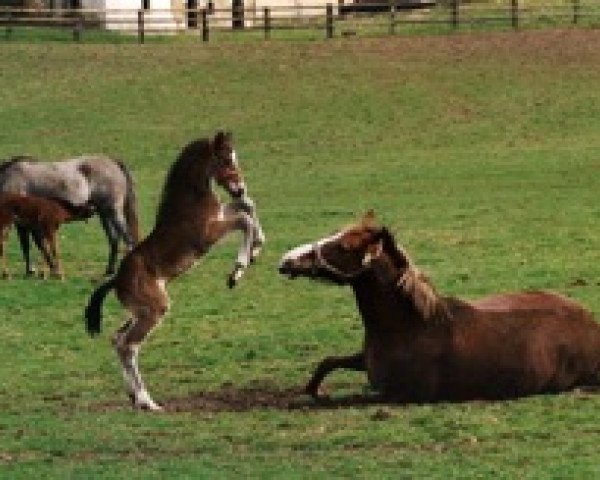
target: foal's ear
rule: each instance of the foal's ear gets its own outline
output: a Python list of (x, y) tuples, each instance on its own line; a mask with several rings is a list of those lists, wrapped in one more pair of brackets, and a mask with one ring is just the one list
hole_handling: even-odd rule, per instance
[(397, 267), (404, 268), (410, 261), (403, 249), (397, 245), (396, 241), (393, 235), (387, 227), (381, 227), (374, 237), (379, 242), (380, 242), (383, 248), (393, 261)]
[(227, 134), (223, 131), (221, 130), (216, 133), (216, 134), (213, 141), (214, 145), (217, 149), (223, 146), (227, 138)]

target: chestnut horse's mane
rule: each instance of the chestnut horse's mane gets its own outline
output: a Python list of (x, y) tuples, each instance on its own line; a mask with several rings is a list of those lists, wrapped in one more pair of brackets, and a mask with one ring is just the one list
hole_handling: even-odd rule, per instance
[(447, 306), (445, 297), (440, 296), (425, 273), (412, 264), (412, 262), (406, 251), (397, 245), (391, 233), (385, 228), (382, 237), (384, 250), (390, 257), (397, 268), (403, 272), (397, 280), (396, 287), (403, 296), (411, 300), (416, 312), (420, 314), (423, 320), (439, 322), (451, 320), (452, 318)]
[(211, 143), (208, 139), (202, 138), (191, 142), (183, 148), (177, 159), (171, 166), (167, 175), (163, 189), (159, 205), (156, 219), (157, 223), (163, 219), (171, 218), (178, 213), (181, 206), (177, 200), (183, 194), (197, 192), (199, 193), (209, 189), (209, 178), (207, 172), (207, 164), (211, 157)]

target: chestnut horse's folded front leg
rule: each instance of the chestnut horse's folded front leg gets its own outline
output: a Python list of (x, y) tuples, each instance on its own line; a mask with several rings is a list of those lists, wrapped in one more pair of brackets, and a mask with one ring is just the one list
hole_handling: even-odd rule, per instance
[(364, 354), (362, 351), (353, 355), (342, 357), (328, 357), (320, 362), (305, 388), (305, 392), (317, 400), (323, 393), (320, 386), (325, 377), (334, 370), (339, 369), (346, 369), (360, 371), (365, 371), (366, 367)]

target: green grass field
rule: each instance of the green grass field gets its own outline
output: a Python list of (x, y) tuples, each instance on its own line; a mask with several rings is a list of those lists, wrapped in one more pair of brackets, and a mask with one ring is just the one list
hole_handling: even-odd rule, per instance
[(239, 156), (269, 240), (263, 255), (234, 291), (226, 289), (226, 276), (234, 260), (239, 236), (219, 244), (193, 269), (171, 284), (172, 311), (141, 351), (141, 367), (152, 395), (170, 410), (160, 415), (131, 411), (124, 393), (117, 361), (108, 340), (125, 315), (112, 295), (106, 303), (103, 335), (92, 341), (84, 332), (82, 312), (88, 297), (104, 270), (107, 247), (97, 220), (69, 225), (60, 231), (66, 281), (23, 280), (15, 236), (10, 237), (10, 261), (14, 279), (0, 283), (0, 478), (8, 478), (596, 478), (600, 473), (600, 395), (577, 393), (534, 397), (515, 401), (403, 406), (362, 404), (355, 396), (370, 394), (364, 374), (336, 372), (326, 383), (341, 405), (317, 409), (308, 398), (295, 393), (324, 355), (350, 353), (360, 346), (362, 329), (350, 290), (277, 276), (279, 256), (289, 247), (324, 236), (372, 207), (442, 291), (470, 298), (497, 291), (544, 288), (560, 291), (581, 301), (600, 317), (600, 69), (600, 32), (596, 30), (555, 30), (533, 32), (299, 42), (124, 45), (28, 44), (4, 43), (0, 51), (0, 157), (26, 153), (53, 160), (85, 152), (102, 152), (125, 159), (136, 177), (144, 231), (149, 232), (166, 170), (186, 142), (225, 127), (234, 131)]

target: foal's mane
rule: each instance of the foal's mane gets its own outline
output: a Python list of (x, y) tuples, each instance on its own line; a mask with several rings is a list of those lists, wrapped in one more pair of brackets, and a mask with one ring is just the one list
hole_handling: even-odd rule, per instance
[(167, 218), (173, 213), (173, 209), (178, 207), (173, 205), (173, 201), (181, 194), (187, 192), (202, 192), (209, 188), (209, 178), (207, 174), (207, 163), (210, 158), (211, 147), (211, 143), (208, 139), (204, 138), (192, 141), (184, 147), (175, 161), (171, 166), (167, 175), (162, 192), (157, 214), (157, 220)]
[(451, 316), (444, 298), (440, 296), (426, 274), (416, 267), (405, 250), (397, 245), (391, 233), (387, 229), (383, 229), (382, 241), (384, 250), (391, 259), (397, 269), (402, 272), (396, 281), (396, 287), (403, 297), (408, 298), (411, 302), (417, 313), (421, 316), (424, 321), (434, 321), (439, 322), (451, 320)]

